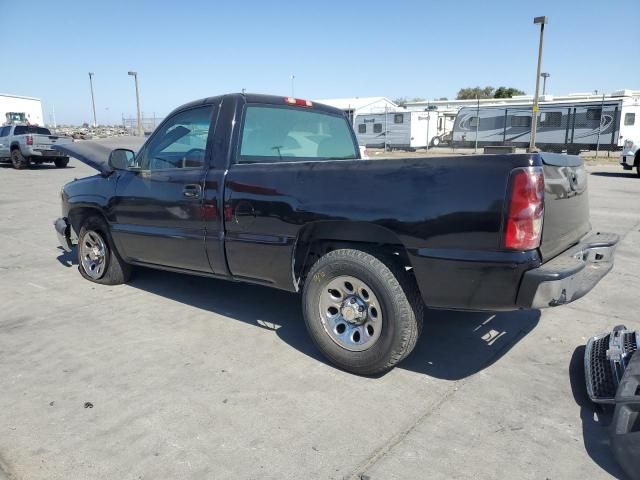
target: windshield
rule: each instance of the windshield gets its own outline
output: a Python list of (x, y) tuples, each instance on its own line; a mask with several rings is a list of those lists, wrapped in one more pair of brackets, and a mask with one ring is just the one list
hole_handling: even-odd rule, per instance
[(34, 126), (16, 126), (14, 130), (14, 135), (32, 134), (51, 135), (50, 130), (46, 128)]

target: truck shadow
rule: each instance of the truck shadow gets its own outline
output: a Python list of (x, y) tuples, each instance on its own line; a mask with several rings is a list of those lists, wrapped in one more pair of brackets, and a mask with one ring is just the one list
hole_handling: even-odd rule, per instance
[(627, 478), (617, 463), (610, 448), (609, 427), (612, 420), (613, 409), (604, 409), (592, 403), (587, 394), (585, 380), (584, 360), (585, 346), (577, 347), (572, 356), (569, 367), (569, 375), (571, 388), (574, 400), (580, 409), (580, 416), (582, 423), (583, 441), (586, 452), (597, 465), (610, 475), (620, 480)]
[(624, 172), (591, 172), (590, 175), (606, 177), (623, 178), (636, 178), (637, 174), (634, 172), (626, 172), (622, 171)]
[[(323, 363), (327, 363), (310, 339), (304, 323), (299, 295), (266, 287), (167, 272), (138, 268), (134, 277), (127, 285), (191, 306), (273, 331), (285, 342), (299, 351)], [(539, 310), (529, 311), (505, 312), (496, 314), (446, 311), (427, 311), (423, 333), (414, 352), (398, 367), (442, 379), (455, 380), (469, 376), (491, 365), (500, 358), (537, 325), (540, 315)]]

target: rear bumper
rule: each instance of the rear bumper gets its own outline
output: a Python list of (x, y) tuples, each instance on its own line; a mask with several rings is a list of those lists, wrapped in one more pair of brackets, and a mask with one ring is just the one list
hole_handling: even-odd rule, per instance
[(615, 250), (619, 239), (618, 235), (607, 233), (599, 233), (588, 236), (580, 243), (539, 267), (525, 272), (517, 297), (517, 308), (541, 308), (557, 306), (572, 302), (580, 298), (590, 291), (613, 267)]
[(506, 311), (522, 309), (535, 309), (561, 305), (576, 300), (586, 294), (611, 270), (616, 246), (619, 239), (618, 235), (601, 233), (587, 236), (578, 244), (542, 265), (538, 251), (514, 252), (498, 251), (490, 252), (473, 250), (473, 251), (422, 249), (408, 250), (410, 261), (425, 305), (434, 308), (480, 311)]
[(57, 219), (54, 223), (54, 227), (60, 244), (65, 251), (71, 252), (73, 247), (74, 241), (74, 237), (73, 230), (67, 218), (66, 217), (62, 217)]

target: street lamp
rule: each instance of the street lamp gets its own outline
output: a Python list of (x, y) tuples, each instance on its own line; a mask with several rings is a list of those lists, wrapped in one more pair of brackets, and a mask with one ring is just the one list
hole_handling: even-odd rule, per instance
[(133, 76), (135, 81), (136, 96), (137, 112), (137, 126), (138, 136), (144, 136), (144, 132), (142, 124), (141, 112), (140, 109), (139, 90), (137, 72), (133, 71), (129, 71), (127, 75)]
[(94, 96), (94, 92), (93, 87), (92, 78), (94, 74), (93, 72), (89, 72), (88, 75), (89, 75), (90, 85), (91, 94), (93, 111), (93, 115), (94, 119), (93, 125), (94, 129), (97, 125), (96, 112)]
[(543, 97), (546, 93), (546, 84), (547, 78), (551, 77), (550, 76), (550, 74), (546, 72), (543, 72), (540, 74), (543, 79)]
[(539, 105), (538, 107), (539, 97), (539, 86), (541, 74), (541, 69), (543, 46), (544, 27), (548, 20), (546, 16), (534, 17), (534, 24), (540, 24), (540, 33), (536, 81), (536, 85), (532, 111), (532, 119), (531, 134), (529, 152), (533, 152), (536, 150), (535, 139), (537, 128), (537, 124)]

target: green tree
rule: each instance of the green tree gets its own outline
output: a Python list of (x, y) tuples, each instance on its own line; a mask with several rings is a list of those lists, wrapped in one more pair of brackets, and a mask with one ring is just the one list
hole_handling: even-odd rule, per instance
[(414, 102), (422, 102), (426, 100), (425, 98), (419, 97), (414, 97), (409, 101)]
[(456, 97), (458, 100), (473, 99), (480, 98), (478, 99), (493, 98), (494, 88), (490, 86), (482, 87), (476, 86), (478, 87), (474, 87), (464, 88), (460, 89)]
[(525, 92), (516, 88), (510, 87), (504, 87), (502, 86), (496, 89), (494, 93), (493, 98), (510, 98), (516, 95), (524, 95)]
[(399, 97), (395, 99), (392, 102), (399, 106), (405, 106), (407, 102), (408, 101), (406, 97)]

